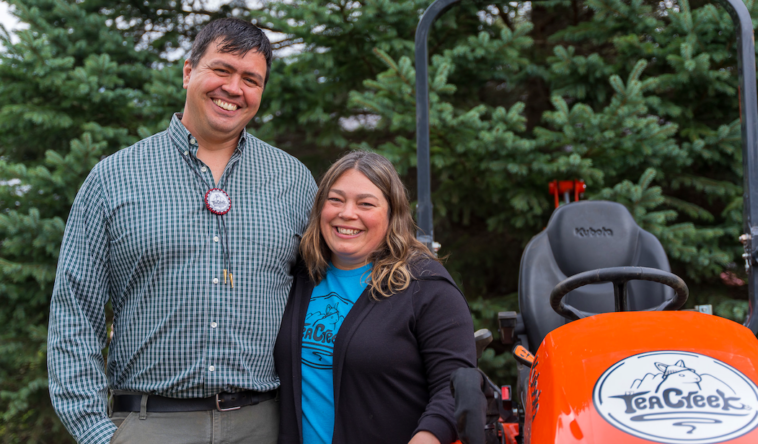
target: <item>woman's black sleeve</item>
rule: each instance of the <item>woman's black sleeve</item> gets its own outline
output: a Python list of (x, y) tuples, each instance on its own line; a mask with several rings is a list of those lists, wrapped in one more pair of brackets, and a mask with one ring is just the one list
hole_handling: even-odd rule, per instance
[(420, 431), (427, 431), (435, 435), (442, 444), (448, 444), (456, 440), (456, 432), (454, 416), (454, 401), (449, 388), (451, 374), (457, 369), (463, 367), (476, 367), (476, 357), (473, 324), (469, 309), (464, 297), (457, 288), (445, 280), (421, 280), (414, 282), (417, 286), (413, 294), (416, 337), (425, 368), (430, 398), (426, 408), (419, 421), (414, 435)]

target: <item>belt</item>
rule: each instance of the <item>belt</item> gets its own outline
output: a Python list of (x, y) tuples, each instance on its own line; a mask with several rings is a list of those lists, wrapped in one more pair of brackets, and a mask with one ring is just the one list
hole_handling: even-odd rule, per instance
[[(183, 412), (216, 410), (221, 411), (235, 410), (244, 406), (253, 405), (275, 398), (277, 394), (276, 390), (266, 392), (248, 391), (233, 393), (222, 393), (206, 398), (193, 398), (187, 399), (171, 398), (153, 395), (148, 396), (146, 407), (146, 412)], [(112, 394), (112, 400), (113, 404), (112, 411), (117, 412), (140, 412), (142, 394)]]

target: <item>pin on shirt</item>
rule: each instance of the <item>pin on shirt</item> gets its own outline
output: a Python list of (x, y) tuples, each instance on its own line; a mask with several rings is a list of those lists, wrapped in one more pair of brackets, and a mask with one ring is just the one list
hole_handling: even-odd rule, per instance
[[(206, 207), (210, 212), (218, 216), (221, 227), (221, 243), (223, 260), (225, 267), (223, 268), (224, 280), (225, 285), (227, 281), (227, 274), (232, 288), (234, 288), (233, 277), (231, 271), (231, 261), (228, 240), (228, 233), (223, 215), (227, 214), (231, 208), (231, 200), (228, 194), (221, 188), (211, 188), (205, 194), (203, 199)], [(205, 181), (187, 157), (187, 152), (185, 151), (184, 159), (190, 169), (194, 174), (202, 186), (207, 186)], [(236, 164), (233, 164), (225, 176), (221, 185), (223, 187)]]
[[(223, 189), (217, 188), (212, 188), (206, 192), (204, 199), (207, 208), (210, 212), (219, 216), (222, 216), (229, 212), (231, 208), (231, 200), (227, 193)], [(225, 224), (222, 218), (223, 234), (224, 237), (222, 247), (225, 250), (224, 253), (227, 264), (229, 263), (228, 255), (227, 234)], [(226, 268), (223, 269), (224, 279), (224, 284), (227, 284), (227, 274), (232, 288), (234, 288), (232, 273)]]
[(206, 193), (205, 198), (206, 208), (211, 212), (217, 215), (223, 215), (229, 212), (231, 208), (231, 200), (227, 193), (221, 189), (217, 188), (212, 188)]

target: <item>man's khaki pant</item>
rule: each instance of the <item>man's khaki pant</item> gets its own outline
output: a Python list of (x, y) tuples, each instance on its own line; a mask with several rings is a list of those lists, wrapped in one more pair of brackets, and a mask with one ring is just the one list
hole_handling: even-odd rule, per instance
[(278, 399), (272, 399), (255, 405), (243, 407), (237, 410), (221, 412), (215, 411), (165, 413), (147, 412), (144, 419), (140, 418), (140, 412), (114, 412), (111, 419), (118, 428), (111, 441), (112, 444), (265, 444), (276, 444), (278, 436), (279, 416)]

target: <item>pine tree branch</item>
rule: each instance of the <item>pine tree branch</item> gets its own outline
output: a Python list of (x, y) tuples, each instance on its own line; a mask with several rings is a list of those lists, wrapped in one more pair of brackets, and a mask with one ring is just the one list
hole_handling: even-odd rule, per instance
[(503, 11), (502, 7), (498, 7), (498, 15), (507, 27), (512, 31), (514, 30), (513, 26), (511, 22), (510, 17), (507, 11)]

